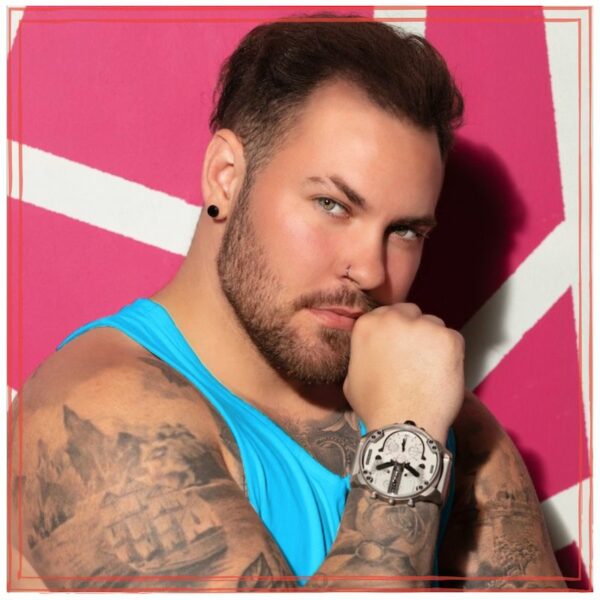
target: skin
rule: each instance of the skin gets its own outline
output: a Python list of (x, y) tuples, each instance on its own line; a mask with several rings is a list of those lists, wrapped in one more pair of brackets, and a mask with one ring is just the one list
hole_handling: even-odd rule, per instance
[[(386, 305), (404, 301), (421, 260), (422, 238), (407, 241), (388, 229), (396, 222), (410, 218), (432, 218), (444, 173), (434, 132), (424, 132), (373, 105), (362, 93), (348, 84), (338, 83), (322, 88), (307, 103), (290, 139), (255, 178), (249, 219), (263, 255), (268, 257), (268, 273), (278, 290), (274, 298), (265, 296), (270, 312), (283, 311), (304, 295), (352, 293), (354, 304), (365, 309), (367, 303)], [(317, 386), (289, 380), (267, 362), (241, 327), (222, 291), (214, 263), (227, 225), (243, 186), (245, 169), (243, 149), (231, 131), (223, 130), (214, 137), (205, 160), (203, 193), (207, 204), (218, 204), (220, 212), (218, 220), (200, 219), (195, 246), (171, 285), (154, 297), (167, 308), (187, 334), (188, 341), (214, 375), (228, 387), (271, 415), (278, 409), (264, 401), (265, 396), (276, 397), (285, 414), (320, 415), (324, 397), (331, 405), (346, 406), (340, 386)], [(308, 348), (301, 359), (319, 352), (319, 359), (333, 356), (326, 344), (319, 344), (320, 321), (305, 310), (284, 313), (302, 345)], [(310, 178), (327, 179), (335, 174), (368, 201), (366, 210), (356, 210), (331, 181), (317, 183)], [(333, 217), (318, 204), (323, 196), (345, 204), (352, 213), (345, 219), (337, 207)], [(236, 349), (226, 357), (222, 357), (218, 346)], [(349, 264), (352, 278), (344, 277)], [(211, 320), (201, 318), (203, 314), (211, 314)]]
[[(244, 188), (244, 149), (232, 131), (218, 131), (207, 149), (203, 172), (203, 191), (206, 203), (220, 206), (217, 220), (202, 215), (189, 255), (174, 280), (154, 298), (168, 309), (205, 366), (226, 386), (270, 416), (325, 466), (342, 476), (349, 472), (359, 440), (358, 417), (370, 427), (397, 421), (409, 413), (437, 439), (443, 440), (452, 423), (457, 433), (457, 492), (450, 526), (440, 557), (440, 571), (448, 575), (488, 577), (483, 581), (458, 583), (466, 587), (535, 587), (534, 575), (560, 576), (530, 479), (512, 443), (481, 402), (464, 392), (461, 337), (437, 319), (404, 302), (420, 261), (423, 238), (433, 217), (444, 173), (435, 135), (383, 111), (351, 85), (336, 80), (314, 93), (305, 105), (292, 134), (256, 177), (248, 198), (247, 226), (257, 252), (253, 265), (261, 276), (249, 282), (260, 302), (251, 308), (284, 327), (307, 376), (294, 378), (265, 357), (224, 295), (217, 266), (221, 244)], [(295, 581), (285, 559), (247, 501), (241, 458), (226, 426), (193, 385), (116, 330), (104, 329), (87, 332), (50, 357), (21, 391), (25, 444), (13, 446), (13, 474), (22, 462), (22, 479), (13, 481), (13, 546), (20, 549), (49, 589), (245, 589), (294, 587)], [(439, 523), (439, 507), (427, 502), (413, 508), (374, 501), (363, 488), (351, 489), (336, 541), (308, 588), (368, 587), (391, 589), (427, 586)], [(323, 335), (323, 316), (307, 310), (333, 302), (371, 310), (348, 328), (337, 326), (335, 341)], [(244, 288), (251, 264), (231, 268)], [(348, 186), (365, 198), (362, 209), (349, 202)], [(406, 219), (423, 219), (418, 230), (407, 234)], [(338, 372), (331, 381), (322, 375), (327, 371)], [(19, 525), (18, 494), (23, 499)]]

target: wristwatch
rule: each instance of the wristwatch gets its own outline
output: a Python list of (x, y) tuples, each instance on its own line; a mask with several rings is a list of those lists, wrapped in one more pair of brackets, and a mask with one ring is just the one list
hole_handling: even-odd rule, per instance
[(444, 446), (435, 440), (424, 430), (411, 421), (406, 421), (402, 424), (393, 424), (367, 433), (361, 439), (355, 460), (351, 482), (352, 486), (365, 488), (371, 491), (371, 497), (386, 500), (389, 504), (406, 503), (413, 508), (418, 501), (426, 501), (442, 505), (446, 499), (453, 456)]

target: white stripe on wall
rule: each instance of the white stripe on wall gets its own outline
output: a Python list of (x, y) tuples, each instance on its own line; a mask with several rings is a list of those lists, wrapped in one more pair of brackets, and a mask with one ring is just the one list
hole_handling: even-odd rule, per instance
[[(553, 549), (557, 551), (567, 546), (573, 542), (579, 543), (579, 498), (580, 492), (579, 485), (577, 484), (547, 499), (540, 504), (548, 527)], [(581, 495), (584, 511), (589, 504), (590, 492), (590, 482), (589, 478), (582, 481), (581, 486)], [(589, 528), (584, 522), (582, 530), (582, 551), (588, 546)]]
[[(569, 256), (569, 262), (574, 264), (571, 277), (577, 327), (581, 349), (582, 384), (585, 424), (587, 439), (591, 439), (590, 435), (589, 344), (590, 329), (589, 316), (589, 276), (590, 254), (589, 221), (590, 208), (589, 204), (590, 174), (588, 161), (590, 116), (589, 95), (589, 20), (587, 10), (559, 10), (548, 8), (543, 10), (545, 19), (579, 19), (581, 23), (546, 21), (545, 25), (558, 146), (565, 213), (572, 241), (568, 249), (574, 257)], [(559, 502), (553, 515), (547, 518), (552, 525), (564, 518), (571, 521), (570, 534), (573, 540), (577, 540), (579, 525), (575, 522), (579, 516), (575, 487), (570, 493), (569, 507), (564, 501)], [(589, 482), (587, 482), (587, 491), (584, 495), (581, 526), (582, 542), (580, 550), (586, 569), (589, 574), (590, 554), (589, 523), (591, 516), (589, 510)], [(582, 220), (581, 239), (581, 282), (578, 264), (578, 223), (580, 216)], [(581, 284), (581, 323), (579, 317), (579, 284)], [(581, 116), (581, 140), (579, 136), (579, 116)], [(579, 170), (581, 166), (581, 189), (579, 189)], [(578, 49), (578, 32), (581, 37), (581, 47)], [(581, 59), (581, 70), (578, 74), (578, 63)], [(579, 107), (579, 94), (582, 102)]]
[(571, 255), (568, 249), (573, 242), (572, 233), (565, 221), (557, 226), (504, 283), (499, 289), (467, 323), (461, 332), (465, 338), (467, 351), (465, 373), (467, 387), (474, 388), (481, 382), (520, 341), (524, 334), (538, 322), (558, 299), (571, 285), (572, 260), (565, 260)]
[[(22, 200), (28, 203), (131, 238), (177, 254), (185, 255), (189, 247), (201, 209), (180, 199), (133, 182), (28, 146), (23, 145), (23, 183)], [(13, 141), (11, 146), (13, 164), (12, 197), (18, 197), (18, 144)]]
[(424, 20), (427, 14), (427, 10), (416, 8), (414, 9), (376, 9), (374, 12), (374, 18), (381, 19), (399, 18), (406, 19), (424, 19), (417, 21), (391, 21), (390, 24), (400, 28), (411, 33), (415, 33), (422, 36), (425, 36), (425, 32), (426, 24)]
[(12, 8), (10, 15), (10, 24), (11, 28), (10, 35), (11, 37), (10, 42), (10, 46), (12, 50), (12, 48), (19, 26), (19, 24), (24, 14), (24, 9)]

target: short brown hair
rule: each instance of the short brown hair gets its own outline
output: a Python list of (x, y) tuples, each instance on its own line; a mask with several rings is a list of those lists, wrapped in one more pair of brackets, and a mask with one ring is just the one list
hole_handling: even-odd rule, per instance
[(351, 15), (338, 22), (340, 16), (328, 12), (301, 16), (298, 21), (285, 19), (258, 26), (249, 32), (222, 66), (215, 94), (215, 107), (210, 120), (211, 132), (227, 127), (239, 136), (244, 146), (249, 174), (258, 169), (273, 151), (275, 136), (285, 134), (298, 110), (311, 92), (324, 82), (337, 78), (348, 80), (363, 89), (377, 105), (426, 129), (436, 129), (442, 156), (446, 157), (453, 140), (454, 129), (460, 125), (463, 109), (463, 99), (442, 57), (426, 39), (381, 22), (366, 20)]

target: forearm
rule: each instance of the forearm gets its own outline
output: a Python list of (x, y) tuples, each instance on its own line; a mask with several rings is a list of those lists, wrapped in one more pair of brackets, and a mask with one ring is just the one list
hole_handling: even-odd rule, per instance
[(336, 540), (318, 572), (308, 583), (306, 587), (378, 587), (411, 588), (428, 586), (428, 580), (421, 578), (431, 574), (438, 530), (440, 509), (438, 505), (428, 502), (417, 502), (414, 508), (404, 504), (390, 505), (379, 499), (372, 499), (368, 491), (361, 488), (353, 488), (349, 494), (347, 504)]

